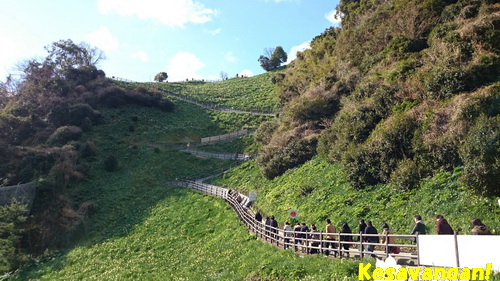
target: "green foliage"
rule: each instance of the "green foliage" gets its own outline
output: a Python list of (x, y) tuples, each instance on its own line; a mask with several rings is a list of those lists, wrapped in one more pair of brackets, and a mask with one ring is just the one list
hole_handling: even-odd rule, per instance
[(267, 144), (271, 141), (272, 133), (277, 129), (279, 125), (278, 124), (274, 119), (273, 121), (269, 121), (261, 123), (254, 135), (255, 140), (263, 144)]
[[(280, 224), (288, 220), (288, 209), (297, 208), (300, 222), (313, 223), (322, 228), (327, 217), (339, 228), (346, 221), (352, 228), (357, 225), (359, 219), (372, 220), (378, 229), (386, 221), (397, 234), (408, 234), (414, 225), (413, 218), (417, 213), (421, 215), (431, 234), (435, 234), (435, 214), (444, 214), (454, 229), (464, 234), (470, 234), (470, 220), (477, 216), (496, 233), (500, 233), (500, 211), (496, 197), (484, 197), (468, 190), (459, 179), (463, 174), (461, 169), (438, 173), (421, 181), (418, 188), (401, 192), (394, 192), (394, 186), (391, 184), (368, 187), (361, 191), (350, 185), (339, 165), (331, 164), (317, 157), (301, 166), (271, 180), (265, 178), (260, 172), (255, 160), (243, 164), (217, 178), (211, 180), (211, 183), (249, 192), (257, 192), (257, 200), (254, 205), (265, 215), (274, 215)], [(303, 194), (306, 187), (308, 193)]]
[[(318, 153), (332, 162), (341, 164), (352, 184), (358, 187), (375, 184), (400, 181), (406, 187), (414, 186), (418, 181), (414, 176), (421, 178), (441, 170), (450, 170), (462, 163), (457, 147), (462, 143), (473, 120), (459, 118), (461, 111), (471, 110), (476, 117), (482, 110), (495, 111), (485, 102), (481, 102), (480, 94), (484, 89), (497, 84), (500, 70), (498, 53), (492, 47), (498, 19), (498, 8), (489, 1), (439, 0), (412, 1), (408, 0), (381, 1), (377, 0), (346, 0), (340, 2), (337, 11), (342, 20), (342, 29), (329, 29), (312, 41), (310, 49), (300, 53), (283, 74), (276, 75), (275, 80), (285, 110), (280, 116), (278, 129), (269, 139), (277, 139), (280, 135), (296, 135), (300, 128), (308, 128), (307, 134), (319, 135)], [(286, 146), (286, 142), (275, 142), (276, 149), (280, 150)], [(410, 175), (409, 163), (416, 166), (418, 172)], [(388, 123), (396, 122), (394, 129), (389, 129)], [(453, 107), (448, 103), (457, 103), (459, 107)]]
[(429, 99), (443, 99), (450, 98), (454, 94), (459, 93), (466, 90), (469, 84), (470, 77), (466, 71), (462, 70), (445, 71), (442, 69), (437, 69), (430, 73), (430, 77), (427, 81), (426, 85), (426, 89)]
[(0, 206), (0, 273), (3, 273), (17, 269), (22, 263), (26, 261), (26, 257), (20, 247), (21, 238), (25, 231), (25, 225), (27, 209), (26, 205), (22, 205), (13, 199), (11, 203), (4, 206)]
[(289, 103), (285, 109), (284, 119), (291, 122), (297, 122), (301, 123), (313, 120), (314, 121), (321, 120), (322, 118), (329, 117), (336, 113), (339, 109), (339, 103), (340, 103), (338, 95), (326, 91), (320, 86), (312, 89), (307, 93)]
[(51, 135), (47, 141), (49, 144), (54, 145), (61, 146), (71, 141), (78, 140), (81, 138), (82, 134), (83, 133), (81, 128), (74, 126), (63, 126), (58, 128), (57, 129), (52, 135)]
[(390, 183), (395, 190), (407, 190), (412, 189), (418, 186), (420, 177), (419, 173), (419, 169), (416, 163), (409, 159), (402, 159), (398, 164), (395, 170), (391, 173), (390, 178)]
[(293, 168), (306, 162), (312, 158), (316, 153), (316, 146), (317, 140), (315, 139), (308, 140), (302, 139), (291, 139), (284, 148), (277, 149), (272, 146), (267, 146), (262, 149), (259, 159), (263, 174), (268, 178), (271, 179), (282, 174), (288, 169)]
[(281, 67), (279, 66), (287, 61), (287, 54), (280, 45), (275, 48), (266, 50), (267, 56), (261, 55), (258, 60), (260, 64), (261, 67), (266, 71), (271, 71)]
[(116, 157), (112, 155), (109, 155), (104, 159), (103, 164), (104, 169), (109, 172), (113, 172), (117, 170), (118, 168), (118, 161)]
[[(348, 280), (357, 280), (358, 263), (368, 261), (348, 260), (333, 260), (318, 256), (301, 257), (290, 252), (277, 249), (251, 237), (239, 222), (233, 210), (222, 200), (180, 188), (166, 187), (161, 184), (156, 184), (140, 190), (146, 191), (148, 196), (154, 197), (154, 201), (134, 202), (134, 206), (146, 208), (142, 214), (129, 213), (120, 219), (115, 227), (127, 229), (121, 233), (101, 241), (81, 245), (65, 253), (11, 276), (11, 280), (44, 279), (56, 280), (65, 278), (80, 279), (113, 279), (126, 280), (149, 279), (176, 280), (180, 279), (199, 280), (217, 279), (222, 280), (266, 279), (271, 280), (329, 280), (341, 278)], [(126, 221), (142, 215), (133, 226), (128, 226)], [(129, 198), (126, 203), (137, 201), (138, 198)]]
[(498, 181), (500, 173), (498, 168), (500, 164), (499, 152), (500, 144), (500, 116), (488, 117), (481, 115), (476, 121), (460, 148), (460, 156), (464, 163), (464, 170), (463, 179), (466, 184), (482, 193), (500, 195), (500, 190), (498, 187)]
[(157, 85), (160, 89), (183, 95), (201, 102), (205, 102), (211, 104), (238, 109), (261, 110), (272, 112), (276, 111), (279, 107), (278, 100), (274, 86), (271, 82), (271, 77), (277, 72), (270, 72), (251, 77), (235, 78), (222, 81), (209, 83), (201, 82), (184, 82), (164, 83)]
[(159, 82), (166, 82), (168, 78), (168, 74), (165, 72), (159, 72), (159, 73), (155, 75), (154, 80), (154, 81)]

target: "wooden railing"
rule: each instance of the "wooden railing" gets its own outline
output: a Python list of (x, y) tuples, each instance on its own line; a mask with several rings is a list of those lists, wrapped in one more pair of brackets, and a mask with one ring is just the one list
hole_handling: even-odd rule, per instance
[[(321, 253), (329, 252), (339, 256), (358, 257), (370, 256), (383, 257), (387, 257), (391, 255), (396, 258), (412, 260), (415, 265), (419, 265), (418, 256), (418, 244), (411, 242), (417, 240), (417, 235), (377, 234), (335, 233), (329, 233), (320, 231), (316, 232), (284, 231), (283, 229), (270, 226), (256, 220), (255, 215), (249, 207), (250, 203), (247, 197), (235, 191), (217, 186), (186, 180), (179, 180), (175, 182), (178, 185), (195, 190), (224, 199), (235, 211), (240, 219), (248, 228), (253, 233), (262, 239), (270, 243), (285, 249), (289, 249), (306, 254)], [(366, 241), (371, 237), (385, 238), (383, 243), (376, 243)], [(397, 254), (389, 252), (392, 247), (398, 247), (401, 251)], [(374, 251), (367, 251), (370, 245), (374, 246)], [(328, 236), (334, 236), (335, 240), (326, 240)], [(394, 238), (396, 243), (389, 243), (389, 238)], [(346, 236), (352, 238), (346, 240)]]

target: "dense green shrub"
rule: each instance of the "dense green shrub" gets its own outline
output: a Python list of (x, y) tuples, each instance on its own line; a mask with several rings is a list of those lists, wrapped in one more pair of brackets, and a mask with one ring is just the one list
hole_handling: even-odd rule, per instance
[(430, 99), (443, 99), (450, 98), (454, 94), (459, 93), (468, 89), (471, 78), (469, 74), (465, 70), (459, 69), (448, 71), (441, 69), (436, 69), (430, 73), (430, 78), (426, 82), (426, 88), (427, 94)]
[(103, 163), (103, 166), (105, 170), (109, 172), (113, 172), (117, 170), (118, 168), (118, 160), (115, 156), (111, 155), (110, 155), (106, 157)]
[(365, 105), (361, 105), (353, 109), (344, 109), (337, 114), (332, 125), (327, 129), (323, 131), (319, 139), (319, 143), (318, 152), (332, 161), (340, 161), (343, 153), (346, 152), (349, 146), (362, 143), (366, 140), (376, 125), (382, 118), (375, 111), (372, 107)]
[(116, 108), (121, 106), (126, 103), (125, 102), (124, 97), (126, 93), (125, 89), (122, 88), (116, 85), (111, 85), (101, 90), (98, 94), (98, 100), (106, 106), (110, 108)]
[(482, 115), (476, 121), (459, 150), (460, 156), (464, 163), (463, 180), (469, 186), (480, 192), (489, 194), (500, 195), (500, 189), (498, 183), (500, 176), (500, 170), (497, 168), (500, 167), (500, 116), (490, 117)]
[(402, 159), (398, 164), (395, 170), (391, 173), (390, 178), (390, 183), (392, 187), (396, 190), (409, 190), (417, 187), (420, 179), (419, 169), (415, 162), (410, 159)]
[(83, 132), (89, 132), (92, 128), (92, 121), (89, 117), (85, 117), (81, 122), (80, 127), (82, 128)]
[(96, 146), (95, 142), (91, 141), (86, 141), (82, 148), (80, 153), (81, 157), (86, 157), (95, 156), (96, 154)]
[(98, 123), (101, 118), (101, 113), (93, 108), (88, 104), (82, 103), (77, 103), (79, 104), (75, 104), (68, 107), (68, 124), (78, 126), (80, 126), (85, 118), (89, 118), (92, 122), (94, 124), (98, 124)]
[(79, 140), (83, 133), (81, 128), (74, 126), (64, 126), (57, 128), (57, 130), (51, 135), (47, 141), (48, 143), (52, 145), (56, 145), (60, 146), (74, 140)]
[(266, 144), (268, 144), (271, 140), (273, 132), (277, 129), (279, 125), (276, 121), (266, 121), (268, 122), (263, 122), (256, 131), (254, 135), (254, 139), (259, 142), (260, 142), (265, 145)]
[(264, 147), (259, 156), (259, 162), (261, 166), (261, 170), (265, 177), (271, 179), (282, 174), (287, 170), (302, 164), (311, 159), (316, 153), (316, 148), (317, 140), (315, 139), (308, 140), (298, 139), (291, 139), (285, 147), (279, 148), (268, 146)]
[(391, 175), (402, 159), (412, 158), (413, 156), (411, 144), (417, 124), (413, 118), (404, 114), (400, 114), (391, 117), (379, 125), (371, 134), (366, 144), (351, 148), (341, 154), (341, 164), (346, 172), (346, 176), (354, 186), (362, 187), (379, 183), (387, 183)]
[(363, 188), (374, 185), (380, 182), (380, 180), (376, 178), (378, 164), (376, 160), (377, 156), (375, 152), (370, 150), (365, 149), (363, 146), (358, 146), (356, 147), (352, 147), (348, 150), (342, 153), (341, 167), (352, 186), (362, 189)]
[(0, 206), (0, 273), (3, 273), (17, 269), (22, 263), (27, 261), (27, 256), (22, 251), (20, 247), (21, 238), (25, 231), (24, 223), (26, 220), (26, 216), (27, 210), (26, 205), (22, 205), (13, 199), (11, 203), (4, 206)]

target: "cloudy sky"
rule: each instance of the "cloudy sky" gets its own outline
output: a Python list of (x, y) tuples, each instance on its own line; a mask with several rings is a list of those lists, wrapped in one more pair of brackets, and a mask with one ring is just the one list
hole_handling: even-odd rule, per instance
[(151, 81), (157, 72), (166, 71), (169, 75), (169, 82), (194, 78), (212, 80), (220, 79), (220, 72), (226, 72), (230, 78), (238, 74), (255, 75), (263, 72), (257, 60), (267, 47), (282, 46), (292, 59), (296, 51), (307, 48), (310, 40), (332, 25), (339, 26), (334, 16), (338, 0), (132, 0), (3, 0), (0, 12), (0, 33), (2, 38), (0, 46), (0, 80), (4, 81), (7, 74), (14, 72), (17, 65), (24, 60), (47, 56), (43, 47), (61, 39), (70, 39), (77, 43), (83, 41), (104, 51), (107, 58), (98, 65), (109, 75), (140, 81)]

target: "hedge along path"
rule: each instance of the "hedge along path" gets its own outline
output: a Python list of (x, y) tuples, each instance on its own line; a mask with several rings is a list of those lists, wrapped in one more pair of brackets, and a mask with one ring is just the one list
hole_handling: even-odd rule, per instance
[[(213, 104), (201, 102), (184, 96), (179, 94), (177, 94), (163, 90), (162, 90), (157, 87), (152, 85), (144, 84), (144, 86), (150, 89), (161, 93), (170, 97), (173, 97), (189, 103), (197, 105), (207, 109), (225, 112), (237, 113), (242, 114), (249, 114), (263, 116), (269, 116), (276, 117), (279, 113), (270, 112), (261, 110), (241, 110), (232, 108), (224, 107)], [(115, 77), (110, 78), (113, 80), (130, 83), (140, 83), (131, 80)]]
[[(237, 214), (241, 222), (245, 224), (250, 232), (254, 233), (264, 241), (283, 249), (291, 249), (300, 254), (323, 254), (340, 258), (345, 257), (361, 257), (370, 256), (379, 258), (392, 256), (398, 259), (400, 264), (414, 265), (418, 263), (418, 253), (417, 246), (409, 242), (417, 238), (417, 235), (377, 234), (352, 234), (315, 232), (285, 231), (278, 227), (276, 228), (259, 221), (255, 220), (255, 214), (250, 208), (251, 202), (249, 197), (234, 190), (203, 183), (203, 180), (187, 180), (182, 179), (169, 182), (170, 184), (191, 189), (221, 198), (227, 202)], [(384, 243), (378, 243), (363, 241), (368, 237), (375, 237), (384, 238)], [(400, 253), (394, 254), (389, 252), (390, 247), (397, 247), (401, 249)], [(377, 246), (379, 249), (372, 252), (366, 251), (369, 245)], [(334, 237), (334, 240), (326, 240), (330, 237)], [(389, 243), (390, 238), (396, 242)], [(347, 235), (351, 239), (346, 239)], [(349, 245), (346, 250), (345, 245)], [(358, 242), (351, 241), (356, 239)]]

